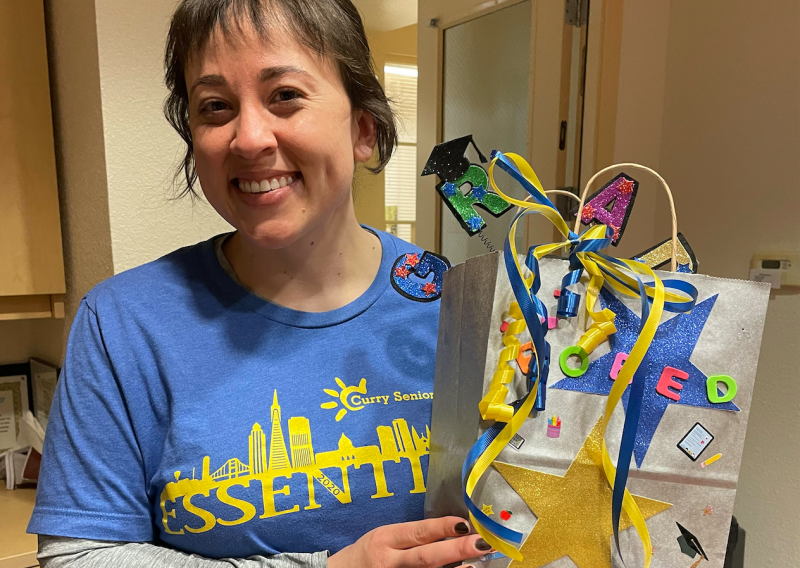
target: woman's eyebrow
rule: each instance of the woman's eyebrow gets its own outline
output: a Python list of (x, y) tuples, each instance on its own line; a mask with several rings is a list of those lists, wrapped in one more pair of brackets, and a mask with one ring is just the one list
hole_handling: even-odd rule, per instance
[(304, 70), (298, 67), (290, 65), (286, 65), (282, 66), (275, 66), (262, 69), (259, 73), (259, 80), (263, 82), (278, 77), (289, 74), (300, 74), (308, 76), (310, 75)]
[(215, 87), (225, 86), (227, 84), (225, 78), (220, 75), (206, 75), (197, 79), (193, 84), (189, 92), (190, 98), (194, 91), (198, 86), (203, 85)]
[[(308, 72), (298, 67), (289, 65), (283, 66), (276, 66), (265, 68), (259, 71), (258, 77), (260, 82), (264, 82), (288, 74), (300, 74), (306, 76), (311, 76)], [(190, 97), (196, 88), (202, 85), (216, 87), (221, 87), (227, 85), (225, 78), (221, 75), (209, 74), (211, 75), (205, 75), (197, 79), (193, 84), (189, 92)]]

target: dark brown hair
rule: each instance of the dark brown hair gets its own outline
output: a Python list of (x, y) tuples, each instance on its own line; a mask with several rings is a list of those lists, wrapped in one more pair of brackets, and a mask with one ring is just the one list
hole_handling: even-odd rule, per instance
[(189, 103), (184, 71), (191, 58), (201, 55), (217, 28), (227, 37), (232, 37), (232, 30), (241, 29), (243, 23), (249, 23), (261, 37), (267, 38), (268, 32), (277, 29), (285, 29), (292, 33), (298, 42), (321, 56), (330, 58), (337, 66), (353, 109), (369, 112), (376, 119), (378, 163), (369, 169), (376, 174), (386, 166), (397, 143), (397, 133), (394, 116), (384, 91), (374, 72), (370, 50), (360, 15), (350, 0), (182, 0), (172, 17), (165, 53), (165, 80), (169, 93), (164, 105), (165, 117), (187, 144), (186, 154), (177, 169), (175, 179), (185, 178), (185, 187), (180, 195), (195, 194), (194, 186), (197, 178), (193, 154), (193, 144), (189, 122)]

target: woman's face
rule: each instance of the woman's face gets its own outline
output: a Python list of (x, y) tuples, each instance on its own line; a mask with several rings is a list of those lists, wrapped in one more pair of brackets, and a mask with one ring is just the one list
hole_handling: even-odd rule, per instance
[(261, 247), (276, 249), (288, 246), (316, 229), (324, 232), (330, 223), (341, 221), (352, 207), (351, 188), (355, 162), (369, 160), (375, 145), (375, 122), (370, 114), (353, 110), (335, 65), (299, 45), (294, 39), (276, 31), (270, 34), (271, 42), (265, 42), (251, 28), (243, 26), (243, 31), (232, 41), (217, 33), (203, 53), (187, 66), (185, 78), (189, 96), (189, 112), (196, 166), (203, 193), (215, 210), (249, 240)]

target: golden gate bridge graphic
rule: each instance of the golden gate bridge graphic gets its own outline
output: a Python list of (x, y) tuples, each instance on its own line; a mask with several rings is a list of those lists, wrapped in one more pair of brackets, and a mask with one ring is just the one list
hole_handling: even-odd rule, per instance
[(211, 474), (211, 478), (215, 480), (222, 480), (236, 478), (241, 476), (250, 474), (250, 468), (236, 458), (232, 458), (225, 463), (226, 464)]
[[(248, 485), (253, 479), (260, 480), (263, 486), (264, 513), (260, 518), (299, 511), (299, 504), (285, 511), (276, 511), (274, 503), (274, 494), (289, 495), (288, 485), (278, 490), (273, 490), (273, 480), (280, 477), (289, 478), (298, 473), (307, 477), (308, 503), (305, 510), (321, 507), (316, 501), (314, 481), (320, 484), (342, 504), (351, 503), (349, 472), (350, 467), (358, 470), (365, 465), (371, 465), (375, 484), (375, 491), (371, 498), (392, 497), (385, 478), (384, 463), (407, 460), (411, 468), (413, 483), (410, 493), (424, 493), (425, 486), (420, 457), (429, 454), (430, 429), (426, 426), (425, 436), (418, 434), (415, 428), (409, 428), (406, 419), (394, 419), (391, 425), (381, 425), (376, 428), (379, 445), (356, 447), (343, 433), (339, 439), (338, 448), (332, 451), (316, 453), (313, 446), (309, 420), (304, 417), (292, 417), (287, 421), (289, 446), (287, 452), (281, 418), (281, 410), (275, 390), (271, 409), (271, 431), (268, 445), (266, 434), (259, 423), (254, 424), (248, 438), (248, 459), (247, 464), (235, 457), (229, 459), (220, 467), (212, 472), (210, 468), (210, 456), (203, 457), (202, 478), (181, 478), (181, 471), (175, 471), (175, 481), (166, 485), (161, 496), (162, 522), (166, 531), (173, 534), (182, 534), (183, 530), (173, 531), (167, 526), (168, 518), (175, 518), (175, 510), (167, 511), (167, 503), (174, 503), (182, 497), (185, 510), (196, 510), (196, 505), (191, 503), (191, 497), (199, 494), (208, 497), (212, 489), (217, 489), (217, 499), (228, 499), (227, 490), (232, 485)], [(236, 521), (219, 521), (224, 525), (245, 523), (255, 515), (255, 509), (251, 504), (243, 503), (252, 509)], [(341, 487), (322, 472), (330, 469), (339, 469)], [(185, 528), (191, 532), (203, 532), (213, 527), (214, 523), (206, 519), (206, 525), (200, 529)]]

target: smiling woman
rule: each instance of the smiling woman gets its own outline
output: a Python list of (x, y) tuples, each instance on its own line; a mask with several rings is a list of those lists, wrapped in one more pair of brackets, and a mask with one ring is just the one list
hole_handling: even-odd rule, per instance
[[(427, 466), (433, 373), (442, 277), (449, 263), (387, 234), (357, 224), (351, 191), (355, 166), (370, 159), (377, 147), (379, 170), (387, 163), (397, 139), (392, 113), (373, 69), (361, 19), (349, 0), (182, 0), (174, 14), (166, 48), (167, 118), (187, 143), (180, 171), (187, 192), (195, 193), (198, 180), (207, 201), (236, 231), (178, 251), (101, 283), (86, 296), (75, 319), (45, 441), (37, 504), (28, 530), (39, 534), (42, 567), (283, 567), (435, 567), (483, 554), (490, 547), (458, 517), (423, 520), (424, 477)], [(401, 404), (392, 404), (388, 393), (400, 393)]]

